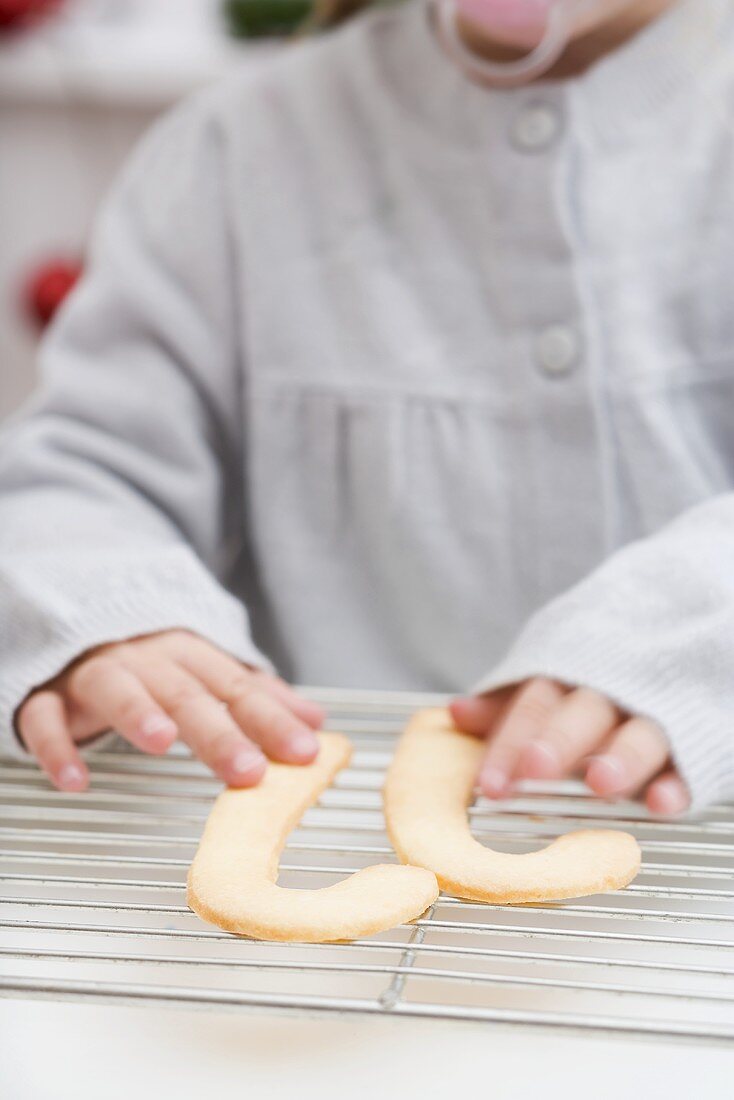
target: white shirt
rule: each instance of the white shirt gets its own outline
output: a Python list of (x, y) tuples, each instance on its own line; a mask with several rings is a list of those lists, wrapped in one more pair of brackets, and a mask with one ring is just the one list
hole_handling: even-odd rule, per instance
[(101, 222), (89, 269), (44, 349), (45, 389), (0, 446), (0, 726), (12, 751), (11, 716), (25, 694), (93, 644), (171, 626), (196, 630), (249, 662), (269, 658), (293, 681), (347, 686), (463, 689), (488, 671), (486, 688), (540, 674), (605, 691), (627, 710), (652, 717), (664, 727), (696, 805), (734, 794), (734, 495), (734, 140), (734, 14), (727, 0), (686, 0), (579, 79), (496, 92), (469, 83), (437, 46), (422, 3), (371, 14), (198, 98), (155, 128), (124, 175)]

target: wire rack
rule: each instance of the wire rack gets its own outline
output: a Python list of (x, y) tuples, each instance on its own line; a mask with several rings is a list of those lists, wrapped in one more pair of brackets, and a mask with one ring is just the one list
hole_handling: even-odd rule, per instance
[[(725, 1040), (734, 1038), (734, 806), (715, 806), (701, 820), (680, 822), (648, 818), (636, 804), (605, 805), (589, 798), (580, 785), (530, 785), (500, 807), (481, 801), (470, 811), (475, 836), (501, 851), (526, 852), (575, 827), (620, 826), (635, 832), (643, 849), (643, 870), (633, 886), (622, 892), (578, 901), (517, 907), (489, 906), (444, 896), (417, 922), (367, 939), (334, 945), (270, 944), (233, 936), (202, 923), (185, 905), (185, 875), (218, 784), (200, 764), (184, 754), (155, 759), (121, 750), (96, 754), (93, 790), (82, 796), (55, 793), (33, 766), (0, 759), (0, 993), (4, 996), (261, 1010), (361, 1013), (508, 1022)], [(319, 888), (363, 866), (395, 859), (383, 829), (380, 789), (397, 734), (414, 708), (442, 701), (435, 696), (311, 691), (330, 711), (329, 726), (351, 735), (356, 747), (354, 759), (290, 838), (281, 866), (280, 884), (295, 888)]]

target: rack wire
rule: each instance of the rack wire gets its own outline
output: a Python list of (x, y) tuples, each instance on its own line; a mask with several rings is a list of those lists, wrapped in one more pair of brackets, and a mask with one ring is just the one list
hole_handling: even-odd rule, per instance
[[(579, 784), (530, 784), (501, 806), (479, 800), (470, 813), (474, 834), (489, 845), (511, 853), (531, 850), (576, 827), (623, 827), (636, 833), (643, 851), (643, 872), (628, 890), (589, 899), (514, 907), (470, 903), (445, 895), (417, 922), (363, 940), (331, 945), (271, 944), (234, 936), (202, 923), (185, 905), (185, 875), (218, 784), (202, 765), (182, 753), (152, 759), (121, 748), (95, 755), (93, 790), (81, 796), (54, 792), (32, 764), (0, 759), (0, 995), (155, 1005), (436, 1017), (727, 1040), (734, 1039), (734, 806), (719, 805), (692, 822), (652, 819), (635, 803), (601, 804)], [(280, 884), (297, 889), (324, 886), (370, 863), (396, 860), (383, 829), (380, 788), (396, 737), (412, 710), (444, 701), (437, 696), (310, 691), (329, 708), (329, 726), (349, 734), (356, 745), (354, 760), (291, 836), (281, 864)]]

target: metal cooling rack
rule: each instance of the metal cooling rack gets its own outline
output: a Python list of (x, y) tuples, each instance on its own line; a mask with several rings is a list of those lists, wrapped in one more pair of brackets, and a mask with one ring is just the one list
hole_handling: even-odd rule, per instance
[[(674, 822), (651, 819), (635, 804), (604, 805), (588, 797), (580, 785), (532, 786), (500, 807), (482, 801), (470, 812), (476, 837), (504, 851), (525, 852), (572, 828), (616, 825), (631, 829), (641, 842), (645, 862), (638, 880), (624, 892), (565, 903), (517, 907), (485, 906), (445, 896), (418, 922), (368, 939), (335, 945), (271, 944), (235, 937), (204, 924), (185, 907), (184, 878), (218, 783), (198, 763), (183, 755), (155, 759), (120, 750), (96, 755), (93, 791), (81, 796), (55, 793), (33, 766), (0, 760), (0, 993), (6, 996), (263, 1010), (359, 1012), (509, 1022), (722, 1039), (734, 1039), (734, 806), (716, 806), (700, 821)], [(306, 816), (284, 853), (280, 883), (296, 888), (325, 886), (362, 866), (395, 859), (382, 827), (380, 786), (397, 734), (412, 709), (441, 701), (436, 696), (312, 691), (330, 710), (330, 726), (350, 734), (357, 748), (352, 765)]]

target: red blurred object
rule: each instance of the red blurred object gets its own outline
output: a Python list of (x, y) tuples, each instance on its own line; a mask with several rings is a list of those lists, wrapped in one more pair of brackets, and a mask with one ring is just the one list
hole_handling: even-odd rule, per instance
[(58, 259), (43, 263), (30, 277), (25, 288), (24, 299), (26, 310), (35, 324), (41, 329), (46, 327), (79, 278), (82, 272), (82, 264), (77, 261)]
[(5, 31), (19, 29), (32, 23), (55, 11), (65, 0), (0, 0), (0, 33)]

